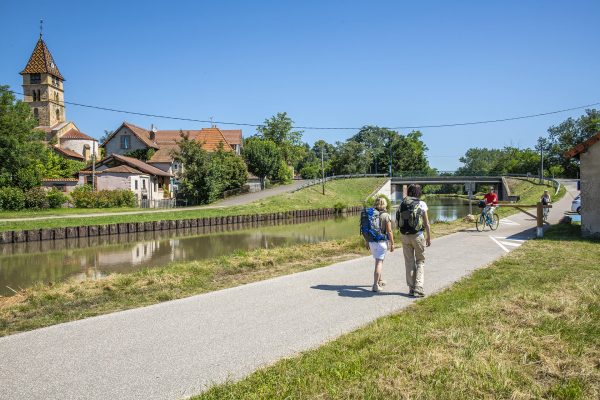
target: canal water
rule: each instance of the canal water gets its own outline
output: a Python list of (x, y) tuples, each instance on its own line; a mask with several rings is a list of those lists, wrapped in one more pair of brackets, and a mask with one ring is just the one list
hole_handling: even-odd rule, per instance
[[(277, 247), (347, 238), (358, 235), (359, 225), (359, 214), (335, 218), (327, 217), (236, 225), (229, 225), (106, 236), (0, 245), (0, 295), (7, 296), (14, 294), (13, 290), (29, 287), (39, 282), (54, 283), (73, 278), (82, 280), (99, 278), (111, 273), (126, 273), (145, 268), (160, 267), (175, 261), (184, 261), (206, 259), (248, 250)], [(462, 199), (446, 198), (435, 198), (427, 201), (430, 208), (429, 215), (432, 221), (447, 221), (459, 218), (468, 213), (468, 206)]]

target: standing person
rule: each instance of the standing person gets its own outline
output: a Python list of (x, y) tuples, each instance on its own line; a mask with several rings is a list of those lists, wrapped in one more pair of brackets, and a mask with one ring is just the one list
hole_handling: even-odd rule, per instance
[[(539, 201), (543, 204), (542, 205), (546, 206), (551, 204), (551, 199), (548, 190), (544, 190), (544, 192)], [(543, 217), (544, 221), (547, 221), (548, 216), (549, 212), (549, 208), (543, 208)]]
[(496, 208), (498, 205), (498, 197), (493, 186), (490, 186), (489, 191), (484, 197), (485, 205), (486, 207), (484, 211), (488, 214), (491, 219), (493, 220), (493, 213)]
[(540, 200), (543, 205), (547, 205), (551, 204), (551, 198), (548, 190), (544, 190), (544, 192)]
[[(380, 197), (375, 200), (374, 207), (375, 213), (370, 217), (375, 219), (375, 223), (379, 225), (375, 227), (375, 233), (365, 235), (367, 246), (370, 250), (375, 260), (374, 281), (372, 288), (372, 292), (379, 292), (385, 283), (382, 279), (382, 267), (386, 252), (388, 249), (388, 241), (390, 251), (394, 252), (394, 240), (391, 222), (391, 217), (387, 212), (387, 202), (384, 198)], [(368, 224), (368, 221), (363, 222), (362, 218), (369, 218), (366, 213), (365, 216), (361, 215), (361, 231), (364, 233), (362, 226)]]
[(406, 276), (406, 281), (409, 288), (409, 295), (417, 297), (424, 297), (424, 292), (423, 288), (424, 282), (425, 247), (431, 246), (431, 238), (429, 221), (427, 212), (428, 208), (427, 204), (420, 199), (422, 192), (421, 185), (413, 184), (408, 187), (407, 196), (403, 200), (396, 214), (397, 223), (401, 234), (402, 245), (405, 262)]

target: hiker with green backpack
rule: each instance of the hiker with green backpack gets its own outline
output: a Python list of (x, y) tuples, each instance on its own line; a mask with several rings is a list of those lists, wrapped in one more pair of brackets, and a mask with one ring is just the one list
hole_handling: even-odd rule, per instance
[(406, 279), (409, 290), (409, 295), (417, 297), (424, 297), (424, 293), (423, 289), (424, 279), (425, 247), (431, 246), (431, 238), (429, 222), (427, 211), (428, 207), (426, 203), (420, 199), (422, 192), (421, 185), (413, 184), (408, 187), (407, 193), (396, 213), (396, 219), (397, 225), (400, 231), (406, 271)]

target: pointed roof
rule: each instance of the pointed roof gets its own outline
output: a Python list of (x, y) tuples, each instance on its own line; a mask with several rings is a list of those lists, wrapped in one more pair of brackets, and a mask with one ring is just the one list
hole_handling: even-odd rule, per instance
[[(158, 176), (172, 177), (173, 175), (135, 158), (121, 155), (114, 153), (106, 157), (96, 163), (96, 169), (100, 166), (105, 165), (109, 167), (109, 169), (125, 164), (133, 169), (142, 173)], [(90, 165), (79, 172), (84, 174), (91, 172), (92, 166)], [(116, 172), (114, 170), (110, 172)]]
[(563, 154), (565, 158), (571, 158), (575, 157), (579, 158), (580, 153), (587, 151), (591, 146), (600, 141), (600, 131), (585, 141), (575, 146)]
[(64, 81), (64, 79), (57, 67), (50, 52), (41, 36), (40, 37), (25, 68), (20, 73), (21, 75), (35, 73), (48, 73)]

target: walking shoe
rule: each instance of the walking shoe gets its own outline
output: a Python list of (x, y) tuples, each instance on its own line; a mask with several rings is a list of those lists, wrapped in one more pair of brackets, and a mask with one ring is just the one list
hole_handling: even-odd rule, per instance
[(379, 285), (378, 284), (374, 284), (372, 288), (372, 291), (375, 292), (379, 292), (381, 289)]
[(386, 285), (386, 281), (383, 280), (379, 280), (378, 284), (381, 288), (382, 287)]
[(417, 291), (413, 291), (413, 296), (416, 297), (420, 298), (425, 297), (425, 294), (423, 292)]
[(411, 288), (409, 291), (409, 296), (414, 296), (414, 289)]

